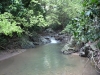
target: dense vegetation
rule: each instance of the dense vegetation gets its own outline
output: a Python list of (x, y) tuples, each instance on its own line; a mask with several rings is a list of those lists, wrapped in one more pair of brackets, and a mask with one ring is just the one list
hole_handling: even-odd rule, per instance
[(24, 35), (29, 35), (27, 36), (34, 35), (33, 32), (40, 32), (44, 30), (46, 28), (51, 28), (55, 30), (59, 30), (57, 29), (63, 30), (63, 32), (68, 32), (76, 37), (78, 40), (87, 42), (88, 41), (93, 41), (97, 40), (100, 36), (100, 27), (99, 23), (100, 15), (100, 1), (98, 0), (1, 0), (0, 3), (0, 48), (2, 48), (8, 44), (9, 39), (14, 38), (20, 37), (20, 38)]
[(86, 42), (91, 41), (92, 42), (98, 40), (100, 37), (100, 1), (98, 0), (84, 0), (83, 2), (82, 0), (83, 10), (80, 15), (81, 16), (72, 19), (72, 21), (70, 21), (70, 23), (66, 26), (65, 31), (67, 30), (67, 31), (72, 33), (78, 40)]
[(1, 40), (0, 46), (2, 46), (0, 47), (5, 46), (3, 45), (7, 43), (9, 38), (16, 36), (15, 38), (23, 35), (24, 34), (28, 35), (29, 33), (30, 35), (30, 30), (31, 32), (35, 30), (40, 31), (36, 29), (39, 29), (46, 25), (45, 22), (44, 17), (46, 16), (42, 16), (45, 14), (45, 10), (44, 10), (39, 2), (34, 0), (27, 0), (29, 1), (25, 0), (1, 0), (0, 3), (0, 14), (1, 12), (0, 17), (0, 42)]

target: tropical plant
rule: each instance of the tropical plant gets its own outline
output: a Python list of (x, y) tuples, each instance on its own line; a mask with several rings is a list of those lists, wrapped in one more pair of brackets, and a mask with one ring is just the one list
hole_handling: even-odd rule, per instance
[(86, 42), (90, 41), (94, 41), (100, 38), (100, 23), (99, 19), (100, 21), (99, 13), (100, 15), (99, 9), (100, 11), (100, 7), (99, 4), (100, 6), (100, 1), (96, 0), (85, 0), (82, 2), (84, 9), (83, 11), (82, 11), (80, 16), (76, 18), (72, 19), (72, 20), (66, 27), (64, 31), (71, 32), (71, 34), (75, 36), (78, 40)]
[(81, 11), (83, 10), (81, 2), (81, 0), (51, 0), (53, 1), (49, 0), (42, 0), (41, 3), (44, 8), (46, 12), (45, 14), (46, 16), (46, 20), (48, 24), (49, 25), (53, 25), (49, 27), (55, 26), (53, 27), (58, 26), (56, 27), (60, 26), (60, 28), (64, 28), (66, 26), (70, 19), (74, 18), (80, 15)]

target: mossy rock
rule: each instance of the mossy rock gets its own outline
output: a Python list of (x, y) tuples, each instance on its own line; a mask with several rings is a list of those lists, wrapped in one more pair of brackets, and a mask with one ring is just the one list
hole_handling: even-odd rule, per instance
[(62, 48), (61, 52), (62, 52), (66, 51), (64, 52), (68, 51), (70, 54), (71, 50), (73, 52), (78, 52), (79, 50), (83, 45), (83, 43), (81, 41), (78, 45), (77, 42), (77, 40), (72, 36), (70, 41)]
[(28, 39), (23, 37), (23, 39), (22, 37), (20, 43), (22, 48), (25, 49), (34, 48), (36, 46), (32, 43), (34, 42), (29, 41)]

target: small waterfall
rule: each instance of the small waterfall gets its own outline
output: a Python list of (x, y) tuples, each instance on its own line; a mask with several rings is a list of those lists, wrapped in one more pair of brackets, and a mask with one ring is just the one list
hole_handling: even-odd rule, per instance
[(51, 43), (58, 43), (58, 41), (54, 39), (56, 38), (52, 37), (50, 39)]

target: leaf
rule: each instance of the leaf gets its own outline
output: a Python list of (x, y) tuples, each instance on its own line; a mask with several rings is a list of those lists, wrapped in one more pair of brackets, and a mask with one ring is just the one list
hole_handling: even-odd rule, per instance
[(90, 0), (90, 1), (92, 4), (98, 2), (98, 0)]
[(86, 16), (91, 16), (89, 15), (93, 12), (90, 10), (86, 12)]
[(87, 1), (83, 1), (83, 6), (86, 7), (87, 5)]

